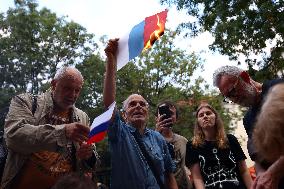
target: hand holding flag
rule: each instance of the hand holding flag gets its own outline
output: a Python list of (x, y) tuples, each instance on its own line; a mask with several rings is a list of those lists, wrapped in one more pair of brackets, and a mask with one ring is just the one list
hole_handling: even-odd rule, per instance
[(90, 131), (88, 138), (89, 138), (87, 142), (89, 144), (103, 140), (106, 134), (109, 125), (110, 119), (111, 121), (112, 116), (115, 106), (116, 102), (113, 102), (109, 107), (107, 111), (106, 111), (102, 114), (95, 118), (91, 126)]
[(143, 49), (146, 49), (151, 47), (158, 38), (159, 40), (160, 36), (162, 36), (164, 32), (167, 15), (168, 10), (166, 10), (149, 17), (146, 17), (144, 21), (141, 22), (132, 28), (130, 32), (125, 36), (119, 39), (118, 51), (117, 58), (117, 70), (118, 70), (128, 63), (129, 61), (133, 59), (141, 53)]

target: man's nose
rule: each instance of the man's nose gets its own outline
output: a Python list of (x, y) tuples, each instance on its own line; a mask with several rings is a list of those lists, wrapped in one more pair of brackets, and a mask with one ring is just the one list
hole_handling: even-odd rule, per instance
[(135, 107), (143, 108), (142, 107), (140, 103), (137, 103)]
[(78, 96), (78, 94), (76, 90), (71, 90), (69, 94), (69, 96), (74, 98)]

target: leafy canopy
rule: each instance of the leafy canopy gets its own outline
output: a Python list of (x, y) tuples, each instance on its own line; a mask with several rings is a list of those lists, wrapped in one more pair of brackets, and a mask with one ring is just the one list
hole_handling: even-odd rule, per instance
[[(237, 60), (240, 55), (245, 55), (247, 63), (253, 75), (255, 75), (261, 80), (264, 76), (267, 79), (272, 78), (278, 75), (284, 76), (283, 67), (284, 69), (284, 37), (284, 26), (283, 22), (284, 16), (284, 2), (275, 0), (262, 0), (258, 1), (252, 0), (226, 0), (222, 1), (218, 0), (192, 0), (188, 1), (182, 0), (159, 0), (163, 4), (176, 5), (178, 10), (186, 10), (187, 14), (196, 17), (198, 21), (182, 23), (181, 28), (185, 29), (191, 36), (195, 36), (204, 31), (209, 31), (215, 38), (214, 42), (209, 46), (212, 50), (221, 52), (221, 54), (228, 55), (232, 60)], [(261, 73), (256, 73), (252, 68), (253, 65), (257, 65), (261, 68)], [(254, 55), (261, 56), (262, 60), (257, 60)], [(265, 50), (269, 47), (269, 51)]]

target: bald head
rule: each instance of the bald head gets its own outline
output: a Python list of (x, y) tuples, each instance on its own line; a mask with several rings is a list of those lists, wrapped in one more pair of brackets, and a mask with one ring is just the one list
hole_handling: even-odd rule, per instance
[(55, 107), (57, 111), (65, 111), (72, 107), (78, 98), (82, 88), (83, 82), (83, 77), (79, 70), (75, 68), (71, 67), (64, 67), (60, 69), (59, 69), (55, 75), (54, 79), (51, 82), (53, 99), (55, 103)]

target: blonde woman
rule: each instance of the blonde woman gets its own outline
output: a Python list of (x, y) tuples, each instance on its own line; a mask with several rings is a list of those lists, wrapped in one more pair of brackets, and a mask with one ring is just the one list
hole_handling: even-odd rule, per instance
[(219, 115), (214, 108), (207, 104), (201, 104), (198, 108), (196, 114), (196, 123), (194, 131), (194, 135), (192, 141), (188, 142), (186, 152), (186, 165), (189, 167), (193, 177), (193, 182), (196, 189), (237, 189), (250, 188), (252, 181), (245, 162), (246, 157), (245, 156), (236, 137), (230, 134), (226, 135), (224, 130), (223, 123)]
[(253, 185), (253, 189), (263, 188), (264, 189), (274, 189), (279, 188), (279, 189), (284, 187), (284, 116), (284, 84), (276, 84), (271, 90), (268, 94), (259, 114), (255, 127), (253, 135), (253, 141), (257, 150), (260, 155), (258, 158), (259, 162), (262, 162), (264, 168), (268, 168), (265, 172), (257, 177)]

